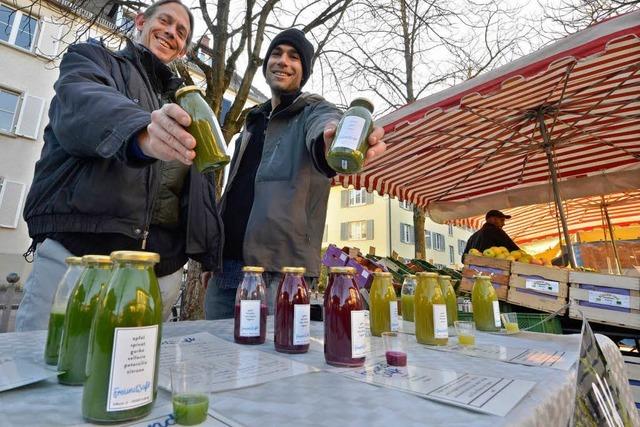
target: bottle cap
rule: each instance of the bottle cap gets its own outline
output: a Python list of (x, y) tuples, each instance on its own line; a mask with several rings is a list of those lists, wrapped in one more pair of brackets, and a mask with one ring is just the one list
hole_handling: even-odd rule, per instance
[(90, 263), (103, 264), (112, 264), (112, 260), (110, 256), (102, 255), (86, 255), (82, 257), (82, 261), (83, 265), (86, 265)]
[(188, 85), (190, 86), (185, 86), (180, 88), (176, 90), (175, 94), (175, 98), (177, 99), (185, 94), (196, 91), (203, 95), (202, 91), (198, 86), (192, 85)]
[(160, 260), (160, 256), (158, 253), (141, 251), (115, 251), (111, 253), (111, 258), (115, 261), (128, 261), (149, 262), (158, 263)]
[(393, 275), (389, 272), (386, 272), (383, 271), (379, 272), (373, 272), (374, 277), (383, 277), (388, 278), (386, 277), (390, 277)]
[(363, 97), (359, 97), (354, 99), (350, 102), (350, 107), (356, 106), (360, 106), (365, 108), (371, 112), (372, 114), (374, 110), (374, 107), (373, 102), (368, 99)]
[(287, 274), (285, 273), (304, 274), (306, 271), (307, 270), (303, 267), (293, 267), (287, 266), (282, 268), (281, 272)]
[(432, 272), (418, 272), (417, 271), (416, 276), (421, 277), (425, 277), (436, 278), (438, 277), (438, 273)]
[(442, 279), (450, 280), (451, 278), (451, 276), (447, 275), (440, 275), (439, 278)]
[(70, 256), (65, 258), (65, 263), (68, 265), (82, 265), (82, 257)]
[(264, 272), (264, 268), (263, 267), (255, 266), (244, 266), (242, 269), (243, 272), (259, 273), (263, 273)]
[(354, 267), (340, 266), (329, 267), (329, 271), (330, 273), (349, 274), (355, 274), (356, 271)]

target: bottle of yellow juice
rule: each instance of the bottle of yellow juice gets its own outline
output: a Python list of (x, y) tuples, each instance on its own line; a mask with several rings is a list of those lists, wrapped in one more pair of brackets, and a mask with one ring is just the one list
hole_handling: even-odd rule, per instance
[(414, 298), (415, 322), (416, 338), (419, 343), (433, 345), (446, 345), (448, 342), (448, 330), (446, 304), (444, 296), (438, 282), (438, 274), (429, 272), (419, 272), (417, 275), (417, 284)]

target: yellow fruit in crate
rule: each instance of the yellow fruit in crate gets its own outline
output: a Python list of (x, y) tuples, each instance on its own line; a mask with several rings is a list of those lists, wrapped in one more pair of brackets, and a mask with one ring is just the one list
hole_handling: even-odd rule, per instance
[(488, 248), (490, 249), (485, 249), (483, 252), (483, 256), (488, 257), (495, 257), (496, 254), (493, 248)]
[(525, 254), (526, 255), (520, 256), (522, 257), (518, 260), (519, 262), (528, 264), (531, 263), (531, 258), (530, 256)]
[(503, 246), (501, 246), (497, 248), (500, 252), (507, 254), (509, 254), (509, 252), (507, 248)]
[(523, 255), (521, 251), (517, 250), (515, 250), (510, 252), (510, 256), (514, 258), (514, 260), (519, 260), (522, 256)]
[(510, 255), (508, 256), (505, 257), (507, 258), (503, 258), (509, 261), (514, 261), (517, 259), (514, 256)]
[(475, 248), (471, 248), (469, 252), (470, 255), (478, 256), (482, 256), (483, 255), (482, 252)]
[(496, 253), (495, 258), (498, 259), (506, 259), (507, 255), (501, 252), (497, 252), (499, 253)]

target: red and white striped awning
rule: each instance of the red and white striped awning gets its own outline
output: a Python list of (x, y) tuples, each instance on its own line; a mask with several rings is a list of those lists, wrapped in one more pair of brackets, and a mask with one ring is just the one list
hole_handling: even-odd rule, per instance
[(562, 197), (568, 199), (640, 189), (640, 10), (602, 22), (491, 72), (406, 106), (380, 119), (377, 123), (385, 127), (388, 152), (371, 163), (360, 174), (336, 177), (335, 183), (390, 195), (427, 208), (431, 217), (438, 222), (482, 214), (491, 209), (499, 209), (552, 201), (549, 168), (539, 122), (543, 119), (549, 134)]
[[(612, 225), (619, 227), (623, 226), (640, 225), (640, 190), (631, 192), (569, 200), (564, 203), (569, 234), (598, 229), (606, 229), (606, 224), (603, 213), (603, 205), (606, 205)], [(504, 213), (513, 217), (506, 221), (504, 229), (516, 243), (523, 244), (559, 236), (560, 230), (560, 223), (554, 203), (542, 204), (525, 206), (503, 210)], [(468, 218), (449, 221), (455, 225), (479, 228), (484, 224), (486, 218), (482, 215)]]

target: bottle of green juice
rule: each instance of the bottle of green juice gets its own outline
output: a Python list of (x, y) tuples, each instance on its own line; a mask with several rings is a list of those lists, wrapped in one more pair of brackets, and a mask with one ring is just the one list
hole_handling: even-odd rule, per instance
[(415, 275), (405, 274), (401, 291), (402, 317), (404, 321), (414, 322), (414, 297), (416, 285), (416, 279)]
[(392, 282), (392, 275), (388, 272), (373, 272), (374, 278), (369, 292), (370, 302), (370, 326), (371, 334), (375, 336), (381, 336), (382, 332), (388, 332), (397, 331), (399, 326), (398, 315), (398, 305), (395, 291)]
[(451, 282), (451, 277), (446, 275), (439, 275), (439, 283), (445, 299), (447, 310), (447, 316), (448, 326), (453, 326), (455, 321), (458, 320), (457, 313), (457, 299), (454, 288)]
[(491, 282), (490, 277), (481, 275), (476, 275), (472, 291), (473, 318), (477, 329), (483, 331), (498, 331), (501, 325), (499, 304), (496, 292)]
[(415, 329), (417, 342), (430, 345), (446, 345), (448, 342), (448, 330), (447, 321), (446, 302), (438, 281), (438, 274), (430, 272), (417, 272), (417, 285), (414, 298), (415, 322)]
[(345, 174), (353, 174), (359, 172), (363, 167), (366, 153), (369, 147), (368, 138), (373, 129), (373, 120), (371, 115), (374, 110), (373, 104), (368, 100), (364, 98), (356, 98), (351, 103), (337, 127), (334, 139), (326, 156), (329, 166), (338, 173)]

